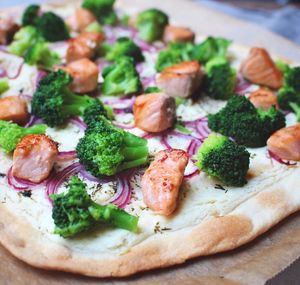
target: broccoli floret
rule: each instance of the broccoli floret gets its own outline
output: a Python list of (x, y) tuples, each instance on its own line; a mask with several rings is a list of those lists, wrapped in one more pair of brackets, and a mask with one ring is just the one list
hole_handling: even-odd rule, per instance
[(226, 55), (228, 48), (232, 42), (231, 40), (216, 37), (216, 38), (212, 37), (208, 37), (205, 41), (195, 46), (193, 50), (193, 56), (192, 54), (193, 59), (200, 61), (201, 63), (205, 63), (212, 59), (216, 57), (226, 57)]
[(144, 60), (144, 57), (140, 48), (140, 47), (135, 44), (130, 38), (126, 37), (120, 37), (113, 46), (107, 46), (106, 51), (105, 58), (110, 61), (114, 61), (122, 56), (128, 56), (133, 58), (136, 63)]
[(147, 87), (144, 91), (145, 94), (154, 93), (158, 93), (162, 91), (157, 87), (155, 86), (149, 86), (151, 87)]
[(52, 42), (67, 40), (70, 36), (67, 28), (62, 18), (52, 12), (46, 12), (39, 18), (36, 25), (38, 30), (39, 30), (42, 35), (47, 41)]
[(77, 154), (81, 164), (85, 167), (87, 171), (91, 172), (94, 176), (99, 177), (103, 175), (107, 176), (111, 176), (123, 170), (140, 166), (145, 164), (148, 159), (148, 153), (147, 140), (136, 136), (112, 125), (113, 124), (104, 117), (102, 119), (92, 123), (85, 132), (85, 136), (81, 138), (76, 148)]
[(232, 141), (227, 137), (221, 135), (215, 134), (210, 134), (201, 146), (198, 151), (196, 164), (199, 168), (210, 176), (218, 178), (224, 185), (231, 186), (244, 186), (247, 182), (246, 177), (249, 167), (249, 162), (250, 154), (243, 145), (241, 146)]
[(140, 37), (144, 40), (148, 42), (153, 42), (162, 38), (165, 26), (169, 23), (169, 21), (168, 17), (165, 13), (160, 10), (152, 8), (144, 11), (139, 14), (138, 15), (136, 21), (136, 26), (138, 30), (139, 34)]
[(97, 100), (94, 101), (94, 102), (89, 105), (89, 107), (84, 110), (83, 117), (84, 121), (88, 126), (99, 119), (100, 118), (101, 120), (102, 116), (109, 118), (108, 112), (104, 105), (101, 101)]
[(278, 102), (280, 107), (285, 110), (293, 110), (290, 103), (295, 103), (296, 105), (300, 105), (300, 66), (298, 67), (293, 67), (295, 68), (287, 67), (286, 68), (284, 74), (284, 82), (283, 87), (279, 90), (278, 95)]
[(128, 26), (129, 25), (130, 17), (129, 15), (125, 14), (121, 16), (120, 19), (120, 24), (124, 26)]
[(238, 143), (250, 147), (261, 147), (266, 145), (266, 142), (272, 133), (285, 126), (285, 117), (283, 113), (277, 110), (274, 106), (266, 111), (260, 109), (256, 109), (252, 103), (244, 96), (233, 96), (228, 101), (226, 106), (217, 113), (208, 115), (208, 125), (211, 130), (233, 138)]
[(34, 5), (29, 5), (25, 10), (22, 16), (22, 26), (32, 25), (32, 26), (36, 25), (37, 21), (39, 16), (38, 16), (40, 8), (40, 7), (41, 6), (37, 5), (32, 4)]
[(175, 64), (185, 61), (191, 60), (192, 58), (193, 44), (189, 43), (170, 43), (167, 48), (167, 49), (161, 51), (158, 56), (155, 66), (156, 70), (159, 72), (163, 71), (166, 68)]
[(29, 48), (25, 54), (24, 58), (26, 63), (30, 65), (37, 65), (45, 69), (51, 70), (53, 66), (54, 65), (59, 63), (60, 61), (59, 55), (55, 52), (50, 50), (48, 46), (48, 43), (43, 40), (44, 39), (39, 39)]
[(44, 134), (46, 130), (47, 126), (43, 124), (34, 125), (34, 126), (27, 128), (22, 127), (14, 123), (6, 121), (0, 120), (0, 145), (3, 150), (8, 153), (12, 152), (16, 147), (16, 146), (23, 137), (30, 134)]
[(130, 215), (125, 211), (116, 207), (115, 205), (109, 204), (104, 206), (96, 203), (91, 199), (86, 190), (87, 185), (76, 176), (72, 176), (68, 184), (68, 193), (54, 194), (49, 197), (54, 201), (54, 206), (52, 212), (52, 217), (54, 221), (55, 227), (54, 233), (59, 235), (65, 238), (69, 238), (75, 236), (80, 233), (88, 231), (100, 224), (110, 225), (130, 231), (135, 232), (137, 231), (138, 217)]
[(86, 96), (77, 95), (70, 91), (68, 86), (73, 79), (68, 74), (61, 70), (50, 73), (41, 80), (35, 93), (32, 100), (32, 114), (44, 120), (49, 126), (54, 127), (62, 124), (70, 117), (83, 115), (85, 110), (94, 103), (96, 99)]
[(117, 16), (113, 8), (115, 1), (116, 0), (84, 0), (82, 4), (82, 7), (91, 11), (96, 17), (98, 21), (102, 24), (112, 25), (116, 23), (117, 21)]
[(87, 32), (95, 32), (99, 33), (103, 32), (103, 30), (100, 24), (96, 21), (93, 22), (86, 27), (85, 30)]
[(116, 60), (114, 64), (106, 67), (103, 71), (102, 75), (104, 79), (102, 86), (102, 91), (104, 95), (124, 95), (136, 93), (140, 91), (142, 87), (139, 76), (135, 68), (133, 59), (129, 57), (122, 57)]
[(236, 74), (235, 70), (231, 67), (229, 62), (224, 58), (215, 58), (206, 63), (205, 67), (206, 71), (206, 75), (204, 83), (204, 90), (207, 95), (215, 99), (226, 100), (231, 97), (234, 93), (236, 82)]
[(300, 66), (292, 68), (288, 69), (285, 73), (284, 80), (284, 85), (295, 89), (295, 91), (300, 92)]
[(280, 60), (276, 60), (275, 62), (276, 66), (280, 71), (284, 73), (288, 71), (290, 68), (288, 64), (284, 61)]
[(0, 81), (0, 94), (4, 93), (5, 92), (9, 89), (9, 83), (8, 78), (1, 78)]
[(32, 26), (28, 26), (21, 28), (14, 36), (13, 41), (8, 47), (8, 51), (13, 54), (20, 56), (24, 56), (24, 55), (29, 48), (33, 45), (37, 38), (38, 38), (39, 34), (36, 28)]
[(299, 105), (300, 105), (300, 91), (298, 92), (293, 88), (292, 87), (284, 86), (279, 90), (278, 95), (278, 97), (277, 97), (280, 108), (284, 110), (292, 110), (290, 103), (293, 102)]

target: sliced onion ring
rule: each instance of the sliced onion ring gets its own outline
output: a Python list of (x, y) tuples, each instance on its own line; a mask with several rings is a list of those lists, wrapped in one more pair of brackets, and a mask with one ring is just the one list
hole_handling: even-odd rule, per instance
[(279, 163), (284, 165), (291, 166), (297, 165), (297, 163), (296, 162), (292, 162), (285, 160), (281, 159), (278, 155), (269, 150), (268, 151), (269, 157)]
[(22, 179), (14, 177), (12, 173), (12, 167), (10, 167), (7, 174), (7, 180), (8, 184), (16, 190), (18, 191), (22, 191), (36, 188), (36, 187), (44, 185), (46, 182), (45, 180), (39, 183), (36, 183)]
[(83, 121), (81, 118), (77, 117), (72, 117), (74, 118), (70, 118), (69, 121), (71, 123), (77, 126), (79, 129), (84, 130), (88, 127), (87, 126)]
[(57, 160), (60, 161), (67, 161), (72, 160), (76, 158), (76, 151), (61, 151), (63, 152), (59, 152), (57, 156)]

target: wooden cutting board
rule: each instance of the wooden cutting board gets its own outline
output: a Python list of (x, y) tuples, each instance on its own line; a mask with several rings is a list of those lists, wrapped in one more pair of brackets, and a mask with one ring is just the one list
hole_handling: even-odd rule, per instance
[[(89, 278), (67, 273), (46, 271), (34, 268), (16, 259), (0, 245), (0, 284), (33, 285), (48, 284), (46, 285), (59, 284), (73, 285), (86, 284), (167, 284), (171, 283), (180, 285), (191, 284), (262, 284), (277, 273), (287, 266), (300, 255), (299, 245), (300, 241), (300, 214), (295, 214), (267, 233), (250, 244), (231, 252), (192, 260), (183, 265), (171, 268), (151, 271), (128, 278), (122, 279), (101, 279)], [(143, 0), (119, 0), (120, 4), (125, 6), (132, 10), (150, 7), (157, 7), (165, 10), (176, 23), (190, 27), (200, 35), (214, 35), (226, 37), (248, 46), (264, 46), (274, 54), (293, 61), (300, 62), (300, 49), (297, 45), (254, 24), (242, 21), (206, 8), (186, 0), (153, 0), (149, 1)]]

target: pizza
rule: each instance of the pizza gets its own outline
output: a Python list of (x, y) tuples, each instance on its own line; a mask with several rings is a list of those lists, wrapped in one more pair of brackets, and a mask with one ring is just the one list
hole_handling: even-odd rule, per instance
[(66, 271), (96, 277), (127, 276), (137, 272), (179, 264), (189, 259), (234, 249), (254, 239), (300, 208), (299, 182), (300, 138), (300, 68), (272, 56), (261, 47), (244, 48), (225, 38), (196, 36), (191, 29), (173, 24), (167, 13), (155, 8), (127, 14), (126, 8), (111, 1), (85, 0), (81, 3), (57, 5), (35, 5), (1, 12), (0, 23), (0, 150), (0, 242), (14, 255), (30, 265), (46, 269)]

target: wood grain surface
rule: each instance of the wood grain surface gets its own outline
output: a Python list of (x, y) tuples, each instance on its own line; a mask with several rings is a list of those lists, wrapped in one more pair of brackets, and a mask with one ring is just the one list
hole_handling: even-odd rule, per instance
[[(33, 285), (48, 284), (46, 285), (59, 284), (75, 285), (84, 284), (136, 284), (140, 285), (147, 284), (172, 284), (176, 285), (203, 284), (215, 284), (219, 285), (232, 284), (244, 284), (245, 279), (250, 280), (254, 285), (264, 284), (266, 280), (272, 277), (287, 266), (300, 255), (299, 239), (300, 235), (300, 213), (290, 217), (261, 237), (248, 245), (234, 251), (209, 257), (198, 258), (176, 267), (160, 270), (155, 270), (124, 279), (95, 279), (59, 272), (50, 272), (31, 267), (13, 257), (0, 245), (0, 284)], [(275, 54), (294, 61), (300, 61), (300, 48), (291, 42), (260, 27), (250, 23), (241, 21), (184, 0), (153, 0), (149, 1), (143, 0), (120, 0), (129, 8), (135, 8), (158, 7), (166, 11), (175, 22), (190, 27), (199, 34), (204, 35), (211, 34), (230, 38), (245, 45), (265, 47)], [(287, 246), (291, 249), (286, 251)]]

